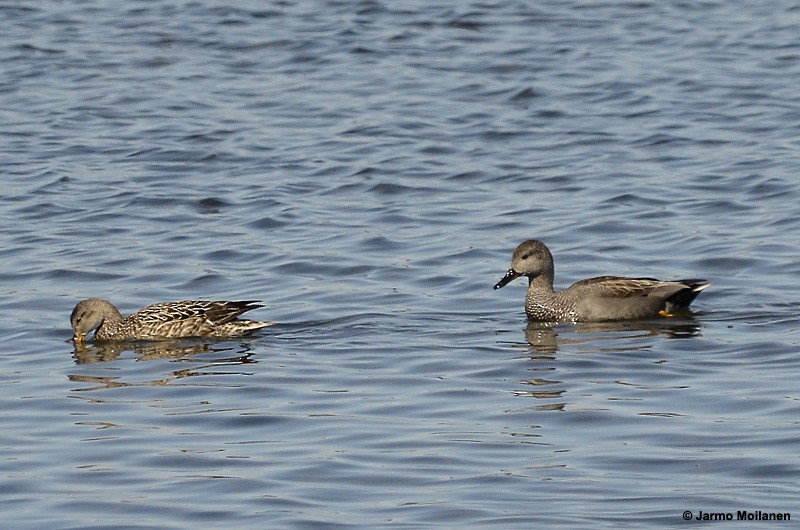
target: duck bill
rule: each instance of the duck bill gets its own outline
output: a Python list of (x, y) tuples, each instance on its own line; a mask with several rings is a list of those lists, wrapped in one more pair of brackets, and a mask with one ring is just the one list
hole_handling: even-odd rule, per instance
[(494, 285), (493, 289), (498, 289), (503, 287), (521, 275), (521, 274), (513, 269), (509, 269), (506, 274), (502, 277), (498, 283)]
[(83, 343), (85, 339), (85, 335), (81, 334), (79, 335), (75, 335), (73, 338), (73, 342), (77, 344), (81, 344)]

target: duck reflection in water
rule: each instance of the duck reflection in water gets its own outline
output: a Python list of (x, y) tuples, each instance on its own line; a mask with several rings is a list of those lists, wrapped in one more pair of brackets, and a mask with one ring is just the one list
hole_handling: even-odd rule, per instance
[[(244, 344), (240, 344), (237, 348), (223, 346), (218, 342), (197, 341), (185, 340), (179, 341), (169, 341), (149, 342), (145, 341), (137, 342), (105, 342), (92, 345), (80, 344), (75, 344), (73, 355), (77, 364), (88, 364), (115, 360), (124, 352), (128, 351), (133, 352), (138, 360), (175, 359), (206, 353), (214, 354), (215, 357), (221, 355), (220, 361), (227, 363), (236, 363), (241, 364), (257, 362), (251, 358), (250, 348)], [(236, 351), (236, 355), (231, 356), (232, 351)]]
[[(94, 386), (79, 389), (83, 391), (128, 386), (165, 386), (179, 379), (196, 376), (223, 375), (227, 376), (238, 373), (245, 375), (250, 372), (241, 372), (236, 367), (257, 362), (253, 357), (253, 353), (247, 344), (238, 344), (234, 347), (215, 343), (183, 341), (137, 342), (105, 342), (89, 346), (82, 344), (76, 344), (73, 354), (76, 364), (83, 365), (110, 363), (119, 359), (120, 362), (165, 360), (168, 364), (155, 364), (153, 369), (148, 369), (144, 372), (158, 377), (144, 380), (129, 380), (128, 377), (141, 377), (141, 372), (120, 371), (115, 368), (106, 369), (98, 367), (99, 372), (83, 371), (68, 375), (71, 381), (91, 384)], [(135, 358), (131, 359), (130, 353), (125, 352), (132, 352)], [(179, 369), (173, 369), (178, 362)]]
[[(562, 324), (529, 321), (525, 329), (525, 338), (530, 347), (527, 357), (526, 377), (520, 380), (521, 387), (513, 391), (516, 396), (536, 399), (534, 409), (542, 411), (555, 411), (564, 410), (579, 397), (568, 398), (570, 385), (564, 377), (571, 369), (562, 372), (562, 362), (569, 364), (575, 360), (574, 356), (557, 357), (559, 347), (574, 353), (621, 353), (630, 352), (637, 353), (648, 350), (654, 336), (662, 336), (672, 339), (693, 337), (700, 334), (702, 327), (691, 319), (659, 319), (650, 321)], [(581, 356), (581, 363), (589, 356)]]
[(528, 322), (525, 331), (525, 339), (536, 351), (542, 354), (555, 354), (560, 345), (588, 343), (599, 340), (607, 340), (632, 339), (650, 336), (662, 336), (672, 339), (689, 338), (701, 335), (702, 327), (698, 322), (691, 318), (681, 319), (664, 319), (614, 322), (562, 324), (533, 321)]

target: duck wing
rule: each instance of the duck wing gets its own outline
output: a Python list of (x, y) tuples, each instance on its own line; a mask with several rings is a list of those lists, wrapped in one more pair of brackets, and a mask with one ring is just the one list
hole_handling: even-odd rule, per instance
[(685, 288), (685, 286), (675, 282), (662, 281), (654, 278), (634, 278), (614, 276), (600, 276), (579, 281), (569, 287), (567, 291), (584, 292), (593, 296), (607, 298), (627, 298), (657, 294), (663, 294), (665, 298)]
[(173, 323), (183, 321), (205, 320), (212, 324), (219, 325), (235, 320), (238, 316), (246, 312), (264, 306), (256, 301), (214, 301), (187, 300), (183, 301), (158, 303), (145, 307), (130, 317), (142, 323)]

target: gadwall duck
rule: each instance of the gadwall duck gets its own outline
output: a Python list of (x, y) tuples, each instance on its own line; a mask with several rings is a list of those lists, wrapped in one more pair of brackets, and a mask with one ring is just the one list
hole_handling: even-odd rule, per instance
[(71, 323), (75, 342), (82, 342), (88, 333), (96, 329), (95, 340), (153, 340), (190, 337), (235, 337), (274, 324), (274, 322), (261, 322), (236, 318), (242, 313), (264, 306), (254, 301), (203, 301), (191, 300), (159, 303), (148, 306), (124, 318), (115, 306), (106, 300), (93, 298), (84, 300), (77, 304), (71, 314)]
[(529, 285), (525, 302), (525, 310), (529, 320), (555, 322), (594, 322), (641, 319), (662, 316), (669, 316), (686, 309), (702, 290), (711, 285), (704, 279), (694, 279), (666, 281), (649, 278), (632, 278), (612, 276), (603, 276), (581, 280), (562, 291), (553, 291), (554, 268), (552, 254), (543, 242), (536, 240), (529, 240), (520, 244), (513, 252), (510, 270), (493, 288), (499, 289), (520, 276), (528, 276)]

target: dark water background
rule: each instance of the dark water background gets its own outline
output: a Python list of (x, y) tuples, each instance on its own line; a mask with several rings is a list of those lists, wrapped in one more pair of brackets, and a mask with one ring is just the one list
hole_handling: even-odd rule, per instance
[[(798, 298), (800, 211), (800, 9), (792, 2), (213, 2), (87, 0), (0, 3), (0, 264), (0, 514), (8, 528), (266, 528), (685, 527), (682, 512), (776, 511), (800, 521), (800, 374)], [(492, 292), (516, 244), (529, 237), (543, 238), (555, 253), (557, 285), (600, 274), (708, 278), (714, 284), (695, 302), (695, 319), (630, 325), (525, 327), (522, 281)], [(127, 313), (152, 302), (190, 298), (261, 299), (268, 306), (251, 315), (280, 324), (243, 340), (72, 350), (68, 316), (77, 299), (106, 297)]]

